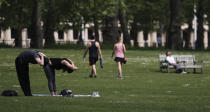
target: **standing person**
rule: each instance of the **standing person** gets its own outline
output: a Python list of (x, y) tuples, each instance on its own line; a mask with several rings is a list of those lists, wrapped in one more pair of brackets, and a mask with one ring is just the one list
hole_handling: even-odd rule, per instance
[(18, 78), (21, 88), (23, 91), (25, 96), (32, 96), (31, 90), (30, 88), (29, 71), (29, 63), (35, 64), (39, 64), (40, 66), (44, 66), (44, 56), (45, 56), (42, 52), (34, 50), (26, 50), (28, 51), (24, 51), (20, 53), (17, 57), (15, 61), (16, 69), (17, 74)]
[(113, 49), (112, 56), (113, 57), (115, 53), (115, 57), (114, 61), (116, 61), (118, 68), (118, 73), (117, 77), (119, 78), (123, 78), (122, 71), (122, 63), (126, 64), (124, 63), (126, 63), (126, 59), (124, 53), (125, 55), (126, 49), (124, 43), (123, 45), (123, 40), (121, 36), (120, 37), (120, 33), (117, 39), (118, 42), (115, 44)]
[(65, 58), (50, 58), (47, 65), (45, 67), (44, 65), (44, 70), (48, 80), (48, 87), (50, 91), (50, 93), (52, 96), (56, 96), (57, 94), (56, 86), (55, 81), (55, 70), (61, 70), (62, 68), (63, 72), (67, 71), (68, 73), (72, 73), (73, 71), (78, 69), (77, 65), (76, 67), (73, 61), (69, 59)]
[(96, 63), (98, 60), (98, 53), (100, 57), (100, 60), (102, 60), (102, 55), (100, 47), (100, 44), (99, 43), (95, 41), (95, 37), (93, 36), (92, 36), (89, 38), (91, 39), (90, 42), (87, 43), (87, 46), (84, 53), (83, 58), (85, 60), (86, 55), (89, 49), (89, 64), (92, 68), (91, 70), (91, 74), (89, 76), (90, 78), (95, 77), (95, 78), (97, 77), (96, 68)]

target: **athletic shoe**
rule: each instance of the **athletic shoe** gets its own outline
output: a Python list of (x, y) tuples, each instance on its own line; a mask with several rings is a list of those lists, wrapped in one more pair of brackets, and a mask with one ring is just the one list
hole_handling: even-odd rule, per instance
[(88, 76), (91, 78), (94, 76), (91, 74)]
[(182, 70), (181, 74), (187, 74), (187, 72), (183, 71)]

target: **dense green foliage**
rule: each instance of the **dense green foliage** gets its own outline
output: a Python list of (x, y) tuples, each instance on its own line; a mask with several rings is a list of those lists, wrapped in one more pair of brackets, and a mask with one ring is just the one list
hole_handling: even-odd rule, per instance
[[(208, 112), (210, 109), (210, 91), (209, 87), (210, 77), (210, 68), (209, 70), (210, 62), (210, 56), (209, 52), (195, 51), (171, 51), (175, 54), (195, 54), (197, 60), (204, 60), (204, 74), (192, 74), (192, 70), (190, 74), (160, 73), (159, 70), (158, 53), (163, 53), (166, 51), (160, 50), (155, 51), (147, 50), (128, 50), (126, 55), (128, 61), (126, 65), (123, 65), (123, 73), (125, 77), (121, 80), (116, 78), (117, 70), (116, 64), (111, 57), (111, 50), (102, 50), (104, 59), (104, 68), (101, 70), (97, 64), (98, 78), (91, 79), (88, 77), (90, 70), (90, 68), (87, 63), (82, 61), (82, 56), (84, 49), (77, 50), (67, 49), (40, 49), (50, 57), (66, 57), (72, 59), (79, 68), (79, 69), (71, 74), (63, 73), (60, 71), (56, 71), (56, 82), (58, 91), (65, 89), (71, 89), (74, 94), (90, 94), (94, 91), (98, 91), (101, 96), (100, 98), (74, 98), (52, 97), (25, 97), (20, 89), (15, 70), (14, 61), (16, 56), (22, 51), (27, 49), (1, 48), (0, 61), (0, 92), (6, 89), (11, 89), (15, 90), (19, 93), (19, 97), (4, 97), (0, 96), (0, 108), (1, 112), (9, 112), (13, 111), (18, 112), (38, 112), (36, 111), (45, 112), (111, 112), (109, 111), (116, 112)], [(49, 94), (47, 84), (47, 80), (42, 68), (38, 65), (34, 65), (30, 64), (30, 75), (32, 92), (38, 94)]]
[[(99, 34), (98, 30), (99, 28), (103, 31), (104, 43), (113, 43), (116, 39), (117, 29), (120, 29), (121, 29), (125, 38), (124, 39), (125, 43), (129, 45), (131, 38), (136, 44), (137, 40), (137, 31), (144, 31), (144, 40), (147, 40), (147, 34), (153, 31), (157, 31), (157, 35), (160, 36), (163, 32), (167, 32), (167, 36), (166, 47), (174, 49), (182, 49), (183, 45), (183, 41), (188, 44), (185, 44), (184, 48), (189, 49), (189, 36), (192, 31), (192, 21), (195, 14), (198, 19), (198, 38), (197, 45), (198, 49), (204, 49), (203, 34), (204, 30), (202, 25), (209, 22), (209, 12), (210, 14), (209, 1), (207, 0), (104, 0), (36, 0), (0, 0), (0, 28), (5, 29), (9, 27), (16, 29), (18, 33), (24, 28), (28, 28), (33, 30), (29, 37), (34, 39), (31, 47), (37, 48), (41, 48), (40, 41), (43, 37), (42, 32), (44, 33), (44, 37), (46, 40), (46, 45), (55, 44), (53, 33), (57, 30), (64, 30), (71, 28), (76, 32), (81, 32), (82, 28), (82, 24), (93, 23), (94, 25), (92, 29), (96, 36), (96, 40), (98, 40)], [(186, 22), (189, 26), (184, 37), (182, 37), (181, 32), (181, 26)], [(21, 43), (20, 35), (17, 35), (15, 39), (16, 47), (21, 47)], [(41, 33), (40, 22), (40, 18), (43, 23), (43, 30)], [(81, 34), (77, 36), (81, 42)], [(198, 13), (194, 13), (194, 8), (196, 8), (197, 12)], [(118, 20), (121, 26), (118, 28)], [(206, 14), (208, 16), (203, 16)], [(131, 30), (129, 34), (129, 29)]]

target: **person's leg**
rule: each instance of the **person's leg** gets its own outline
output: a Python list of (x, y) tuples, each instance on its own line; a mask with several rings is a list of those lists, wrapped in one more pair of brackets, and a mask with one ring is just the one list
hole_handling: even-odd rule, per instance
[(21, 88), (24, 93), (25, 96), (27, 96), (27, 93), (25, 81), (25, 75), (24, 77), (25, 72), (24, 74), (26, 68), (23, 67), (26, 67), (19, 63), (19, 60), (16, 59), (15, 63), (16, 67), (16, 70), (18, 78)]
[(121, 62), (117, 62), (118, 70), (118, 71), (119, 76), (117, 77), (122, 78), (122, 73)]
[[(32, 96), (30, 87), (29, 72), (29, 65), (23, 65), (19, 66), (21, 65), (16, 65), (16, 66), (18, 77), (19, 82), (21, 86), (21, 88), (23, 91), (25, 96)], [(20, 67), (17, 67), (18, 66)]]
[(56, 83), (55, 78), (55, 69), (52, 70), (53, 76), (52, 77), (53, 89), (53, 95), (57, 95)]
[(25, 96), (32, 96), (30, 87), (29, 72), (29, 65), (27, 64), (21, 64), (23, 63), (22, 60), (23, 59), (18, 58), (17, 57), (15, 61), (16, 69), (16, 70), (18, 78), (21, 88), (24, 93)]
[(95, 78), (96, 76), (96, 65), (94, 65), (96, 64), (92, 65), (92, 73)]
[(180, 65), (179, 64), (175, 64), (174, 66), (176, 70), (177, 73), (180, 73), (184, 70), (182, 70)]
[(45, 73), (48, 81), (48, 87), (51, 95), (54, 95), (54, 85), (56, 84), (53, 84), (53, 74), (54, 76), (53, 72), (53, 68), (52, 68), (48, 65), (47, 64), (44, 68)]

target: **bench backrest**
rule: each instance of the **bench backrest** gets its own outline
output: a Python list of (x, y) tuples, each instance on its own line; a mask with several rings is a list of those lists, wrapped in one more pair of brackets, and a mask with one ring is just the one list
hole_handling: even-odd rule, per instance
[[(180, 62), (185, 61), (186, 66), (187, 65), (191, 65), (194, 64), (195, 58), (195, 56), (193, 55), (172, 55), (175, 59), (176, 61)], [(166, 55), (160, 54), (159, 55), (159, 62), (165, 61), (166, 59)]]

